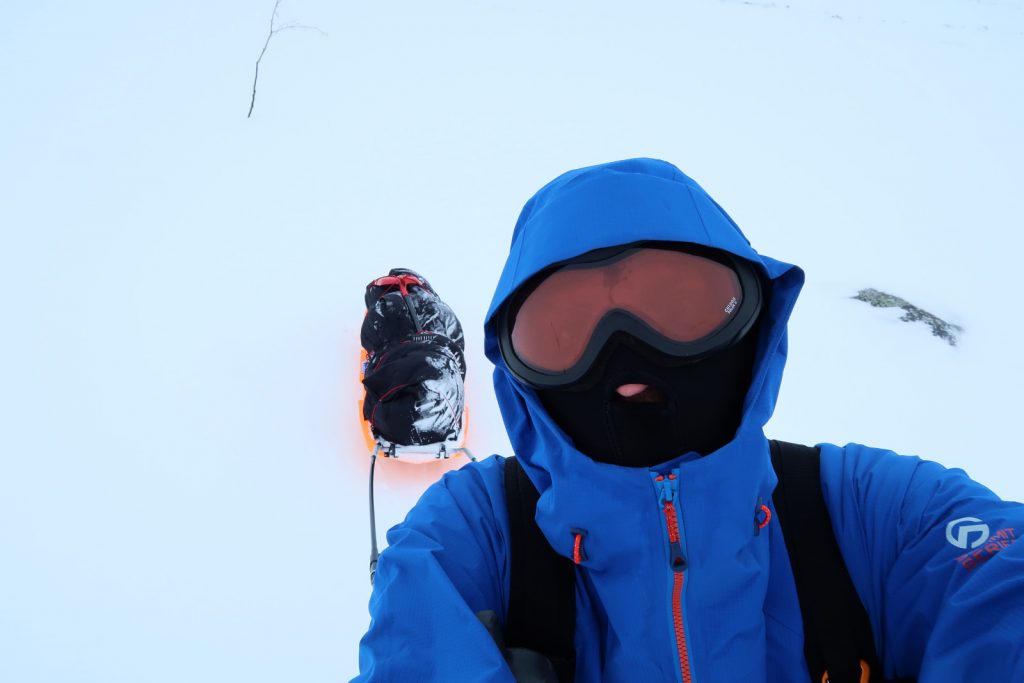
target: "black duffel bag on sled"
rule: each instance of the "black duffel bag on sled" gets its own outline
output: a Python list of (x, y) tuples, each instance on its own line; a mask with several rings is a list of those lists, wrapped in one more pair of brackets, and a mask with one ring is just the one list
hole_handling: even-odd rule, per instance
[(365, 297), (367, 312), (361, 331), (361, 342), (366, 354), (362, 376), (365, 392), (363, 415), (376, 439), (385, 447), (437, 447), (443, 457), (445, 446), (457, 448), (462, 432), (465, 403), (464, 384), (466, 370), (462, 327), (451, 308), (440, 299), (423, 277), (408, 269), (392, 269), (387, 276), (376, 279), (367, 286)]

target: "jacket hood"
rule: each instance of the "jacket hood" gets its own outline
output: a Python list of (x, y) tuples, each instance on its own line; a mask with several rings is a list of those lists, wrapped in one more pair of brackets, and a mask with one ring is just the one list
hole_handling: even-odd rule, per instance
[[(736, 522), (748, 527), (756, 498), (769, 498), (775, 482), (762, 429), (774, 410), (787, 351), (786, 324), (804, 279), (800, 268), (758, 254), (729, 215), (693, 180), (667, 162), (642, 158), (614, 162), (570, 171), (550, 182), (526, 203), (516, 224), (509, 253), (485, 321), (485, 353), (494, 364), (494, 384), (499, 405), (516, 456), (540, 492), (537, 520), (548, 539), (562, 555), (571, 556), (571, 527), (620, 526), (614, 516), (628, 514), (635, 496), (651, 496), (649, 471), (599, 463), (578, 451), (545, 411), (534, 391), (515, 380), (502, 360), (496, 336), (495, 313), (504, 301), (532, 275), (552, 264), (596, 249), (645, 240), (689, 242), (728, 251), (757, 265), (768, 284), (751, 384), (745, 400), (741, 425), (733, 441), (702, 459), (681, 457), (652, 469), (666, 472), (674, 468), (683, 468), (682, 487), (691, 489), (693, 501), (708, 496), (711, 507), (727, 506), (729, 495), (737, 499)], [(604, 549), (608, 557), (628, 552), (628, 548), (601, 548), (600, 533), (587, 540), (592, 544), (588, 554), (598, 563)], [(601, 505), (594, 505), (595, 495), (603, 499)]]

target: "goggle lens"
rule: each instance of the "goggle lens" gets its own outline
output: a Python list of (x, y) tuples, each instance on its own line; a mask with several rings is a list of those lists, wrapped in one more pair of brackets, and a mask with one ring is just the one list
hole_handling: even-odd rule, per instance
[(743, 291), (735, 271), (723, 263), (689, 253), (655, 248), (639, 248), (611, 261), (568, 265), (550, 274), (524, 299), (515, 316), (511, 333), (512, 348), (522, 362), (542, 372), (562, 373), (580, 361), (599, 323), (612, 312), (621, 311), (638, 318), (657, 333), (674, 342), (694, 342), (708, 337), (724, 326), (742, 302)]

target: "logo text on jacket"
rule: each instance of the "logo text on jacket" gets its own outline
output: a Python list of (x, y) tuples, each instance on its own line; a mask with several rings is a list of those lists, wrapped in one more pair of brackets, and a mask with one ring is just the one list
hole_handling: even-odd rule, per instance
[(982, 565), (998, 553), (1016, 541), (1018, 537), (1015, 528), (1009, 527), (997, 531), (988, 536), (983, 546), (974, 549), (956, 558), (964, 569), (970, 571)]

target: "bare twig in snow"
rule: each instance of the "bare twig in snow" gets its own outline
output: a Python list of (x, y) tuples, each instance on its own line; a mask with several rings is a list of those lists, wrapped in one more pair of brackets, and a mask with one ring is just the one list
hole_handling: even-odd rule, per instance
[(293, 22), (277, 26), (276, 24), (278, 17), (279, 8), (283, 0), (275, 0), (269, 30), (264, 44), (255, 64), (255, 71), (252, 89), (252, 96), (247, 118), (251, 118), (252, 113), (254, 108), (259, 68), (261, 62), (268, 48), (270, 42), (274, 35), (281, 32), (289, 30), (313, 30), (318, 32), (325, 37), (328, 37), (326, 33), (317, 27), (304, 25)]

